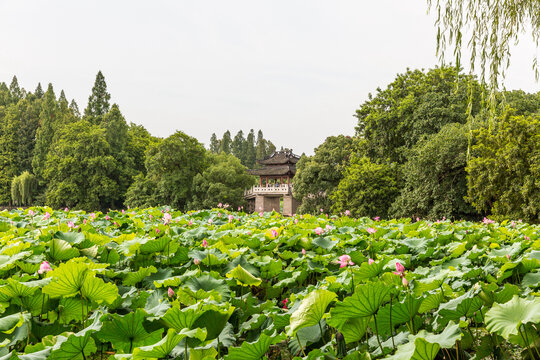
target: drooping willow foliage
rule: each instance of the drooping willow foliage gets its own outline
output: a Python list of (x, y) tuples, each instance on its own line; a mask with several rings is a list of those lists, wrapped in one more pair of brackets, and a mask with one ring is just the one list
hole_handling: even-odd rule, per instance
[(20, 206), (25, 205), (31, 205), (34, 196), (37, 188), (37, 181), (34, 175), (26, 171), (20, 175), (14, 178), (13, 179), (11, 185), (11, 194), (13, 203)]
[[(537, 47), (540, 36), (540, 0), (427, 0), (429, 9), (435, 9), (437, 17), (436, 23), (438, 27), (437, 42), (437, 53), (442, 61), (449, 50), (453, 50), (457, 67), (460, 68), (463, 44), (466, 44), (470, 51), (470, 64), (471, 72), (475, 71), (476, 65), (480, 65), (480, 79), (491, 86), (493, 96), (510, 63), (510, 47), (518, 42), (520, 34), (529, 33)], [(533, 59), (533, 70), (538, 81), (539, 71), (536, 55)]]

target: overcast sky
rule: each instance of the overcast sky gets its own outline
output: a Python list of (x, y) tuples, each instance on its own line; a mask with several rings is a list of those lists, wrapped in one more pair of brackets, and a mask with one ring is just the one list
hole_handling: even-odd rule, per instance
[[(0, 0), (0, 81), (10, 82), (15, 74), (22, 86), (33, 91), (39, 81), (43, 86), (52, 81), (58, 96), (61, 89), (78, 102), (81, 111), (85, 108), (97, 71), (103, 70), (113, 102), (118, 103), (127, 120), (145, 126), (153, 135), (165, 137), (179, 129), (207, 144), (213, 131), (220, 136), (227, 128), (234, 134), (239, 130), (259, 129), (278, 146), (293, 148), (296, 153), (311, 153), (327, 136), (341, 134), (354, 135), (354, 112), (377, 87), (384, 87), (407, 68), (431, 68), (438, 64), (435, 54), (436, 31), (433, 15), (427, 15), (426, 0), (378, 0), (374, 1), (344, 0), (242, 0), (146, 1)], [(507, 88), (538, 92), (540, 87), (535, 81), (531, 66), (535, 49), (527, 36), (513, 52), (512, 63), (505, 83)]]

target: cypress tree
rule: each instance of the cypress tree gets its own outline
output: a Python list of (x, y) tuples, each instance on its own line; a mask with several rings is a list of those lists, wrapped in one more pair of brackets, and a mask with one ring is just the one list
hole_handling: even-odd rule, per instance
[(210, 141), (209, 150), (213, 153), (219, 153), (220, 147), (220, 142), (217, 138), (216, 134), (214, 133), (213, 133), (210, 139)]
[(109, 111), (110, 107), (109, 101), (110, 99), (110, 95), (107, 91), (107, 87), (104, 76), (100, 70), (96, 77), (96, 79), (92, 91), (88, 101), (88, 105), (84, 112), (85, 118), (92, 123), (99, 125), (102, 120), (104, 115)]
[(248, 135), (244, 144), (244, 149), (245, 163), (244, 165), (249, 168), (252, 169), (255, 167), (256, 161), (255, 134), (253, 129), (252, 128), (248, 134)]
[(259, 159), (263, 159), (266, 155), (266, 142), (263, 136), (263, 134), (262, 130), (259, 130), (258, 132), (256, 146), (256, 159), (261, 160)]
[(15, 103), (19, 101), (23, 96), (23, 92), (19, 86), (18, 81), (16, 76), (14, 76), (11, 83), (9, 88), (12, 100)]
[(232, 141), (230, 132), (228, 129), (223, 135), (223, 136), (220, 147), (220, 152), (228, 154), (232, 153), (231, 152), (231, 145)]
[(72, 112), (74, 116), (75, 116), (78, 120), (81, 116), (78, 105), (74, 99), (72, 99), (71, 104), (70, 102), (69, 108)]
[(34, 96), (35, 95), (37, 99), (41, 99), (43, 97), (44, 93), (42, 89), (41, 83), (38, 83), (38, 84), (34, 92)]
[(241, 161), (241, 163), (245, 165), (245, 157), (243, 151), (243, 145), (245, 141), (244, 137), (243, 132), (241, 129), (235, 136), (232, 142), (231, 147), (231, 151), (233, 155)]

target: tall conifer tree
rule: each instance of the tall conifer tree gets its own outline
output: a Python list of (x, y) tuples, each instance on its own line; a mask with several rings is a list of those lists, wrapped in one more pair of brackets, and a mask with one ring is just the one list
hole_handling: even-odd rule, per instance
[(109, 101), (110, 99), (110, 95), (107, 91), (107, 87), (104, 76), (100, 70), (96, 77), (96, 79), (92, 91), (88, 101), (88, 105), (84, 112), (84, 117), (92, 123), (99, 125), (102, 120), (104, 115), (109, 111), (110, 107)]
[(219, 153), (220, 147), (220, 142), (217, 138), (216, 134), (214, 133), (213, 133), (210, 139), (210, 143), (209, 148), (212, 153)]
[(232, 142), (231, 135), (229, 130), (227, 130), (223, 135), (223, 136), (220, 147), (220, 152), (228, 154), (232, 153), (231, 152), (231, 146)]

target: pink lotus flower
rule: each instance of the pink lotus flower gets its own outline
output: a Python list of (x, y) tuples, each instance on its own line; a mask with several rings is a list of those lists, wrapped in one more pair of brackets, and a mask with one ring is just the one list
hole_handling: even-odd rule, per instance
[(164, 225), (168, 225), (172, 220), (172, 215), (168, 213), (164, 213), (163, 217)]
[(160, 233), (160, 229), (158, 228), (155, 229), (156, 233)]
[(320, 227), (318, 227), (314, 230), (315, 234), (319, 235), (323, 234), (324, 230)]
[(121, 211), (123, 215), (125, 215), (125, 211), (123, 208)]
[(69, 212), (69, 208), (67, 207), (65, 207), (64, 211), (67, 212)]
[(327, 225), (326, 224), (325, 229), (329, 231), (330, 230), (333, 228), (329, 225)]
[(220, 208), (224, 205), (220, 202), (217, 206), (219, 207), (217, 208)]
[(396, 272), (393, 273), (396, 275), (398, 275), (402, 277), (404, 276), (405, 267), (400, 263), (398, 262), (396, 262)]
[(248, 231), (247, 233), (250, 237), (252, 235), (251, 231)]
[(287, 304), (289, 300), (287, 299), (289, 298), (285, 298), (282, 302), (283, 306), (283, 309), (287, 309)]
[(209, 224), (212, 224), (213, 223), (213, 219), (210, 218), (208, 221)]
[(112, 223), (116, 226), (119, 226), (119, 224), (115, 221)]
[(306, 250), (304, 249), (302, 249), (302, 255), (306, 255)]
[(109, 215), (106, 215), (105, 219), (108, 221), (109, 219), (110, 221), (110, 219)]
[(531, 239), (527, 236), (525, 235), (524, 235), (524, 239), (528, 241)]
[(368, 264), (370, 265), (374, 263), (375, 261), (371, 258), (368, 259)]
[(274, 239), (275, 238), (278, 236), (278, 232), (274, 229), (271, 229), (271, 235)]
[(259, 215), (259, 217), (263, 217), (263, 212), (260, 212)]
[(154, 218), (153, 217), (150, 213), (149, 218), (150, 219)]
[(508, 254), (506, 254), (506, 257), (509, 261), (510, 259), (510, 255)]
[(494, 220), (489, 219), (485, 217), (484, 216), (483, 223), (487, 225), (487, 224), (491, 224), (494, 223)]
[(228, 218), (229, 222), (232, 222), (234, 220), (234, 216), (231, 214), (227, 216), (229, 217)]
[(89, 216), (92, 221), (96, 216), (96, 214), (95, 213), (91, 213)]
[(202, 243), (202, 247), (206, 248), (208, 245), (207, 240), (205, 239), (203, 239)]
[(351, 214), (349, 210), (345, 210), (345, 214), (346, 216), (350, 216), (350, 214)]
[(223, 208), (224, 207), (226, 209), (231, 205), (228, 204), (224, 204)]
[(515, 221), (511, 221), (511, 224), (512, 228), (515, 228), (516, 224)]
[(70, 229), (71, 229), (75, 228), (75, 224), (71, 221), (68, 221), (68, 224), (67, 224)]
[(419, 222), (420, 220), (420, 218), (418, 217), (416, 217), (416, 221)]
[(339, 258), (338, 263), (340, 264), (340, 268), (346, 267), (346, 266), (350, 265), (350, 266), (354, 265), (354, 262), (351, 261), (351, 257), (348, 255), (341, 255)]
[(369, 234), (373, 234), (377, 232), (377, 229), (373, 228), (367, 228), (366, 230)]
[(218, 217), (221, 217), (221, 213), (218, 213)]
[(379, 218), (381, 217), (377, 216), (373, 218), (374, 221), (378, 221), (381, 219)]
[(298, 219), (294, 219), (294, 223), (295, 225), (298, 224)]
[(402, 283), (404, 287), (408, 287), (409, 283), (407, 279), (404, 277), (402, 277)]
[(169, 287), (168, 290), (168, 297), (172, 298), (175, 294), (172, 288)]
[(199, 265), (200, 264), (200, 260), (198, 259), (194, 259), (194, 263), (195, 265)]
[(86, 224), (87, 222), (87, 220), (85, 219), (83, 219), (83, 224)]
[(192, 221), (190, 220), (189, 219), (188, 226), (191, 226), (192, 225)]
[(50, 213), (46, 212), (43, 218), (45, 219), (43, 220), (48, 220), (50, 217)]
[(321, 207), (320, 212), (323, 213), (323, 209)]
[(43, 261), (40, 265), (40, 267), (38, 271), (38, 274), (42, 274), (52, 270), (49, 263), (47, 261)]
[(28, 212), (28, 213), (30, 216), (34, 216), (36, 213), (32, 210), (30, 209)]

